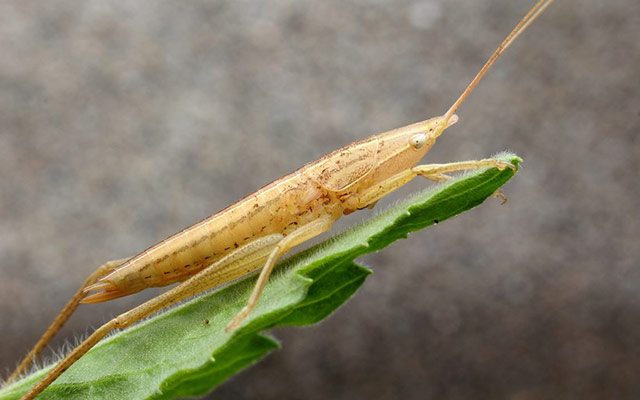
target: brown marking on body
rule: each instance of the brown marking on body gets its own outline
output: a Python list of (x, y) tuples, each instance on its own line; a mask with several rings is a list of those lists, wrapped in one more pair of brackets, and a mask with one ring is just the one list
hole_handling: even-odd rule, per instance
[(164, 261), (170, 257), (170, 255), (169, 254), (165, 254), (164, 256), (156, 258), (154, 262), (156, 264), (158, 264)]
[(328, 190), (333, 191), (338, 191), (343, 190), (352, 185), (365, 176), (374, 168), (377, 163), (376, 155), (379, 149), (379, 144), (377, 138), (376, 137), (359, 142), (355, 145), (351, 145), (349, 150), (340, 149), (340, 151), (332, 153), (327, 157), (318, 162), (316, 165), (309, 167), (307, 173), (310, 178)]

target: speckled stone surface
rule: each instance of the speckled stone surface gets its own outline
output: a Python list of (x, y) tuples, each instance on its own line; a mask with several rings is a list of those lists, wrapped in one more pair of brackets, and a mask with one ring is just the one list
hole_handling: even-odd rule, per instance
[[(12, 369), (87, 274), (105, 260), (131, 255), (235, 201), (281, 175), (350, 141), (443, 113), (533, 1), (492, 0), (358, 1), (84, 1), (0, 1), (0, 367)], [(640, 399), (640, 290), (640, 79), (640, 8), (635, 0), (558, 0), (506, 54), (459, 112), (461, 121), (444, 135), (426, 160), (440, 162), (480, 158), (509, 148), (525, 159), (521, 173), (504, 188), (510, 202), (488, 201), (476, 210), (422, 232), (362, 261), (376, 270), (361, 291), (336, 314), (315, 328), (277, 330), (284, 348), (222, 386), (213, 399)], [(106, 304), (84, 306), (54, 342), (53, 347), (151, 296), (147, 293)], [(384, 204), (428, 184), (419, 180)], [(360, 212), (347, 218), (347, 225), (367, 217)]]

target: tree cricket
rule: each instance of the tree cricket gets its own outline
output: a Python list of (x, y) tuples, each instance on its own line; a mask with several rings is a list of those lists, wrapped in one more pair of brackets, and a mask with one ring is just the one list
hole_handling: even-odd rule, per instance
[[(33, 399), (112, 330), (125, 328), (157, 311), (209, 289), (217, 287), (261, 269), (255, 286), (246, 304), (226, 326), (227, 333), (239, 327), (256, 306), (277, 261), (294, 247), (330, 229), (341, 216), (366, 208), (372, 208), (378, 200), (419, 176), (438, 183), (450, 179), (449, 173), (487, 167), (516, 169), (513, 165), (495, 158), (438, 164), (418, 164), (434, 145), (439, 136), (458, 121), (456, 111), (500, 56), (554, 0), (539, 0), (528, 12), (504, 40), (457, 99), (443, 115), (373, 136), (346, 146), (305, 165), (296, 171), (278, 179), (236, 203), (166, 239), (132, 257), (107, 262), (89, 276), (9, 378), (9, 383), (23, 374), (81, 303), (98, 303), (129, 295), (147, 288), (180, 283), (166, 292), (112, 319), (100, 327), (68, 354), (35, 386), (22, 399)], [(505, 198), (500, 191), (495, 196)]]

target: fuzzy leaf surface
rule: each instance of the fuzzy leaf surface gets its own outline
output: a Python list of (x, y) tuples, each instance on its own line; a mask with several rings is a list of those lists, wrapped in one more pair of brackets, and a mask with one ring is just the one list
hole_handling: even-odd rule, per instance
[[(172, 308), (102, 341), (71, 367), (40, 395), (38, 399), (170, 399), (180, 397), (199, 397), (210, 391), (237, 372), (254, 363), (279, 346), (279, 342), (261, 332), (276, 326), (297, 326), (313, 324), (327, 317), (349, 298), (364, 282), (371, 271), (353, 262), (361, 255), (379, 250), (412, 232), (443, 221), (478, 205), (498, 189), (516, 173), (510, 169), (488, 168), (467, 173), (444, 184), (438, 184), (403, 201), (353, 228), (284, 261), (275, 271), (257, 307), (238, 330), (229, 334), (224, 331), (225, 326), (244, 305), (255, 282), (255, 275)], [(0, 389), (0, 400), (17, 400), (49, 370), (49, 366)], [(522, 160), (512, 153), (502, 153), (495, 157), (517, 165)]]

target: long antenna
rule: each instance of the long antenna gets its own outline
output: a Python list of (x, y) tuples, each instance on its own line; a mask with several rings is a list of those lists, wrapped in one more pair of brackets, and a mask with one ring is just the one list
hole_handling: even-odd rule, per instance
[(445, 114), (443, 120), (443, 126), (446, 127), (449, 121), (459, 107), (465, 100), (469, 94), (476, 86), (499, 57), (515, 40), (554, 0), (539, 0), (530, 10), (516, 26), (495, 51), (482, 68), (459, 97), (453, 104)]

